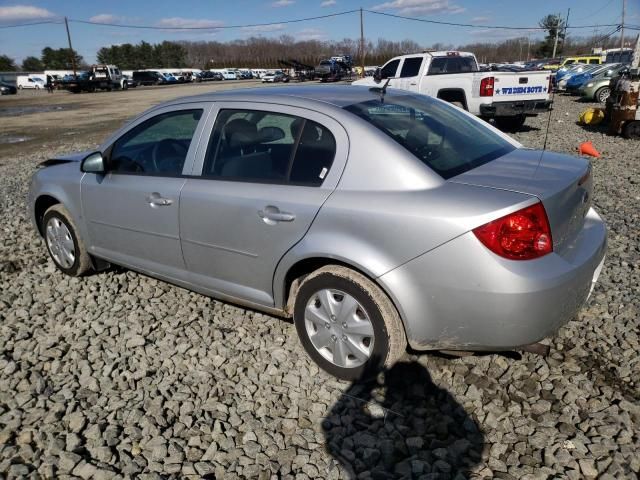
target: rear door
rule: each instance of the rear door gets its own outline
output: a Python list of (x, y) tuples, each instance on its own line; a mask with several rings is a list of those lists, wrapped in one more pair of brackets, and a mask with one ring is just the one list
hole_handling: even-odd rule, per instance
[(424, 56), (416, 56), (414, 57), (405, 57), (401, 65), (398, 83), (398, 88), (409, 91), (418, 92), (419, 90), (419, 78), (424, 60)]
[(192, 282), (212, 292), (256, 304), (273, 306), (273, 277), (276, 266), (285, 253), (305, 235), (319, 210), (336, 186), (345, 164), (348, 150), (348, 138), (342, 126), (328, 116), (309, 110), (270, 104), (222, 102), (217, 104), (217, 118), (206, 129), (212, 133), (202, 138), (200, 150), (206, 153), (195, 166), (192, 175), (183, 187), (180, 200), (180, 225), (182, 249)]

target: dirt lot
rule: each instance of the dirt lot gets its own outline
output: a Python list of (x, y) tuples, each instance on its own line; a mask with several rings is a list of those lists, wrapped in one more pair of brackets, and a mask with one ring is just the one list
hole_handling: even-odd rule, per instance
[[(491, 354), (453, 359), (434, 354), (408, 355), (383, 385), (338, 382), (317, 369), (304, 353), (291, 323), (266, 315), (225, 304), (123, 269), (114, 269), (78, 280), (57, 272), (27, 220), (25, 201), (29, 178), (39, 162), (57, 153), (92, 148), (123, 121), (162, 100), (224, 88), (247, 86), (246, 82), (223, 82), (197, 85), (143, 88), (124, 92), (81, 94), (27, 92), (0, 100), (0, 478), (20, 478), (187, 478), (314, 479), (318, 478), (513, 479), (592, 479), (637, 478), (640, 471), (640, 344), (637, 325), (640, 306), (640, 149), (637, 142), (605, 136), (602, 129), (585, 129), (574, 124), (580, 111), (588, 105), (567, 97), (557, 96), (547, 147), (572, 154), (580, 142), (590, 139), (603, 156), (594, 160), (595, 205), (609, 227), (609, 246), (605, 268), (587, 306), (549, 341), (553, 352), (547, 359), (530, 354)], [(527, 147), (542, 147), (547, 116), (531, 119), (515, 137)]]

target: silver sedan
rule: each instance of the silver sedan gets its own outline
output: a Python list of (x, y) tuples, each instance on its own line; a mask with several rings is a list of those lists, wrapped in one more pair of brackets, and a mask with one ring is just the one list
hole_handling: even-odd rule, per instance
[(376, 88), (337, 86), (239, 90), (174, 100), (147, 111), (112, 135), (97, 151), (52, 158), (33, 175), (29, 198), (30, 214), (56, 266), (66, 274), (78, 276), (118, 264), (216, 298), (294, 319), (302, 345), (320, 367), (340, 378), (355, 379), (366, 368), (393, 364), (410, 347), (420, 350), (498, 350), (528, 345), (550, 335), (575, 315), (588, 296), (604, 261), (607, 228), (591, 206), (592, 178), (589, 163), (581, 158), (526, 149), (509, 137), (463, 111), (434, 98)]

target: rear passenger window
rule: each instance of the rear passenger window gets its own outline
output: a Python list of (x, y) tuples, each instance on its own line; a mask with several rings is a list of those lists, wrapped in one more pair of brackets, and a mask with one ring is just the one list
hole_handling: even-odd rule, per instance
[(600, 61), (597, 59), (590, 59), (589, 62), (589, 64), (600, 64)]
[(400, 77), (402, 78), (418, 76), (423, 59), (422, 57), (414, 57), (410, 58), (405, 58), (401, 71)]
[(315, 122), (298, 117), (279, 113), (248, 110), (233, 110), (229, 109), (220, 111), (213, 130), (207, 152), (202, 176), (240, 181), (311, 185), (317, 186), (321, 185), (333, 162), (336, 146), (334, 137), (326, 128)]

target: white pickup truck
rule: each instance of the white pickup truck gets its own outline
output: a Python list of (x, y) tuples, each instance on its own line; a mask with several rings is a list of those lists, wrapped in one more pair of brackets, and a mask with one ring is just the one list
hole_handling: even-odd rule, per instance
[(499, 128), (509, 131), (516, 130), (523, 125), (527, 116), (534, 116), (551, 108), (550, 94), (551, 73), (547, 71), (504, 72), (500, 71), (479, 71), (476, 58), (471, 52), (447, 51), (427, 51), (422, 53), (400, 56), (391, 59), (372, 76), (356, 81), (352, 85), (381, 86), (389, 80), (388, 87), (406, 90), (439, 98), (455, 104), (475, 115), (487, 120), (493, 119)]

